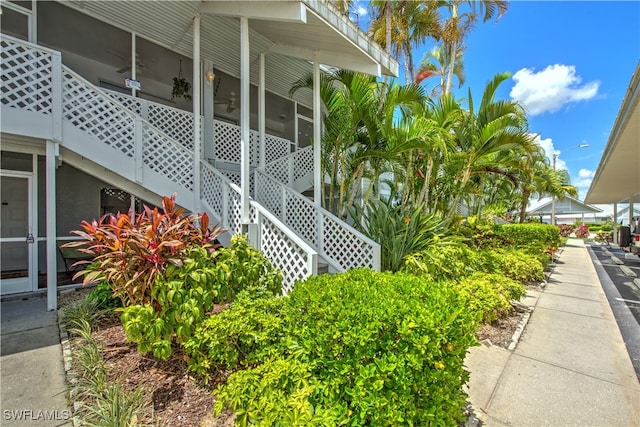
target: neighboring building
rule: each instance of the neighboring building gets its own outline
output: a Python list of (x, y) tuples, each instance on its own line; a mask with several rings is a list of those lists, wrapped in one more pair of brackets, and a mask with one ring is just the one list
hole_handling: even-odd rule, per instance
[[(321, 136), (321, 108), (319, 90), (301, 90), (289, 96), (292, 83), (310, 72), (318, 79), (321, 64), (377, 75), (397, 75), (398, 64), (353, 24), (324, 1), (164, 1), (160, 2), (34, 1), (2, 2), (2, 130), (2, 228), (0, 238), (2, 249), (1, 294), (30, 291), (48, 287), (48, 309), (55, 309), (58, 273), (66, 270), (56, 244), (70, 239), (69, 230), (78, 229), (80, 221), (146, 204), (158, 204), (161, 196), (176, 193), (178, 203), (191, 211), (206, 212), (230, 231), (222, 240), (242, 231), (284, 272), (287, 289), (297, 280), (317, 273), (319, 264), (335, 272), (359, 266), (380, 269), (380, 246), (320, 207), (320, 150), (310, 144)], [(191, 99), (172, 98), (173, 79), (181, 77), (192, 84)], [(311, 200), (299, 194), (310, 189), (314, 196)]]
[[(602, 209), (584, 203), (574, 198), (568, 196), (564, 198), (556, 200), (555, 205), (555, 220), (556, 224), (572, 224), (578, 221), (582, 223), (587, 222), (599, 222), (607, 220), (606, 216), (596, 216), (602, 212)], [(542, 201), (540, 205), (534, 207), (527, 211), (527, 215), (540, 217), (542, 221), (550, 223), (553, 204), (551, 198), (547, 201)]]
[[(631, 80), (621, 106), (593, 180), (585, 198), (585, 203), (598, 204), (613, 204), (613, 217), (616, 224), (620, 223), (629, 224), (640, 203), (640, 60), (631, 79)], [(618, 204), (627, 204), (626, 213), (618, 212)]]

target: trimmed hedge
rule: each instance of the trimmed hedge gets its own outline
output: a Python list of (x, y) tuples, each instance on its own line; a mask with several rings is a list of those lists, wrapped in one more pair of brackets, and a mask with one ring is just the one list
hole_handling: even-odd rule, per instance
[(557, 226), (546, 224), (505, 224), (495, 226), (496, 232), (505, 239), (511, 242), (512, 246), (519, 249), (525, 249), (533, 245), (540, 244), (547, 248), (557, 248), (560, 241), (560, 232)]
[(511, 299), (518, 300), (524, 296), (526, 291), (522, 283), (499, 274), (491, 274), (478, 272), (461, 280), (455, 285), (460, 295), (464, 299), (469, 310), (475, 313), (481, 313), (483, 323), (489, 323), (505, 315), (511, 311)]
[[(466, 396), (462, 388), (469, 376), (462, 366), (468, 347), (476, 343), (475, 332), (480, 315), (468, 310), (468, 300), (451, 284), (435, 283), (404, 273), (377, 273), (367, 270), (354, 270), (338, 275), (313, 277), (297, 285), (291, 293), (276, 304), (269, 298), (234, 303), (229, 310), (231, 333), (226, 339), (220, 328), (224, 322), (207, 321), (188, 347), (191, 354), (221, 354), (221, 363), (202, 368), (218, 370), (234, 366), (254, 366), (234, 373), (217, 390), (216, 412), (226, 407), (235, 411), (239, 425), (253, 424), (270, 425), (277, 420), (279, 425), (455, 425), (462, 419)], [(261, 309), (274, 303), (276, 310)], [(243, 329), (240, 319), (251, 327)]]

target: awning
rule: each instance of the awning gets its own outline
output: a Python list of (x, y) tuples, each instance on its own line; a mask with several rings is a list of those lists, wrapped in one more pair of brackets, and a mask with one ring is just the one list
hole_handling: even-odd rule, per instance
[(595, 204), (602, 204), (624, 202), (640, 203), (640, 66), (639, 61), (627, 91), (593, 180), (585, 198), (585, 202)]

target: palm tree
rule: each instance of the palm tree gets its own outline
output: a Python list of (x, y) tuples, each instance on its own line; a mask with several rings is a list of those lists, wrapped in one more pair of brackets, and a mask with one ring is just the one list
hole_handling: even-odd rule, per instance
[[(425, 55), (421, 63), (418, 67), (415, 83), (419, 84), (425, 79), (432, 76), (436, 76), (440, 77), (440, 83), (434, 87), (432, 94), (439, 95), (444, 92), (449, 67), (451, 62), (447, 54), (448, 50), (442, 45), (436, 45), (429, 53)], [(456, 52), (457, 57), (454, 62), (454, 66), (453, 75), (457, 78), (459, 88), (465, 83), (465, 77), (462, 50)]]
[(407, 84), (414, 82), (413, 48), (425, 43), (428, 38), (438, 38), (440, 31), (440, 16), (437, 10), (437, 2), (431, 2), (404, 0), (388, 1), (374, 0), (371, 4), (375, 13), (375, 18), (370, 22), (369, 34), (375, 41), (397, 57), (403, 57), (405, 72), (405, 80)]
[[(459, 56), (459, 52), (463, 50), (464, 40), (476, 23), (480, 15), (482, 15), (482, 21), (486, 22), (495, 16), (497, 21), (508, 10), (509, 2), (502, 0), (445, 0), (444, 5), (450, 13), (450, 17), (446, 19), (443, 25), (441, 36), (446, 53), (449, 60), (449, 64), (446, 82), (444, 88), (444, 93), (450, 93), (451, 89), (453, 76), (455, 71), (455, 63)], [(470, 8), (469, 12), (460, 13), (460, 7), (465, 2)]]
[[(344, 70), (339, 70), (333, 73), (321, 75), (320, 89), (321, 97), (327, 111), (324, 117), (325, 130), (322, 140), (322, 175), (330, 176), (330, 181), (323, 195), (323, 200), (329, 199), (325, 207), (345, 218), (349, 208), (355, 201), (364, 178), (369, 178), (369, 183), (362, 196), (365, 202), (372, 194), (379, 175), (387, 169), (387, 165), (395, 161), (396, 153), (406, 148), (408, 141), (414, 141), (416, 130), (409, 127), (401, 128), (413, 133), (409, 136), (399, 136), (395, 123), (397, 115), (406, 116), (410, 114), (412, 105), (422, 102), (424, 98), (424, 91), (420, 86), (414, 85), (402, 86), (376, 81), (375, 77)], [(291, 94), (304, 87), (310, 88), (314, 85), (312, 75), (307, 75), (292, 85)]]
[(453, 128), (453, 132), (456, 144), (455, 150), (449, 158), (449, 165), (453, 170), (453, 183), (455, 191), (449, 205), (446, 217), (448, 221), (452, 220), (458, 203), (463, 195), (470, 192), (469, 184), (472, 176), (482, 174), (500, 174), (506, 176), (507, 172), (501, 166), (509, 166), (510, 151), (528, 151), (533, 143), (533, 139), (527, 131), (527, 123), (525, 111), (516, 101), (495, 100), (495, 94), (500, 84), (511, 76), (508, 72), (495, 75), (492, 81), (487, 84), (477, 111), (474, 108), (473, 98), (470, 90), (468, 96), (469, 108), (464, 113), (461, 119)]

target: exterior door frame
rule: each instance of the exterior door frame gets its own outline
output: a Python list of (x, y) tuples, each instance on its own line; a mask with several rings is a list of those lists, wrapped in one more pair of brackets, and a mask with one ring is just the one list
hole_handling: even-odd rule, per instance
[[(9, 292), (10, 293), (36, 291), (38, 288), (38, 240), (37, 217), (34, 212), (37, 208), (37, 177), (35, 172), (8, 170), (0, 170), (0, 176), (23, 179), (27, 179), (27, 188), (28, 215), (27, 222), (28, 232), (24, 239), (30, 236), (33, 241), (27, 245), (27, 254), (28, 274), (26, 286), (18, 290)], [(37, 156), (34, 154), (33, 159), (34, 166), (37, 167)]]

